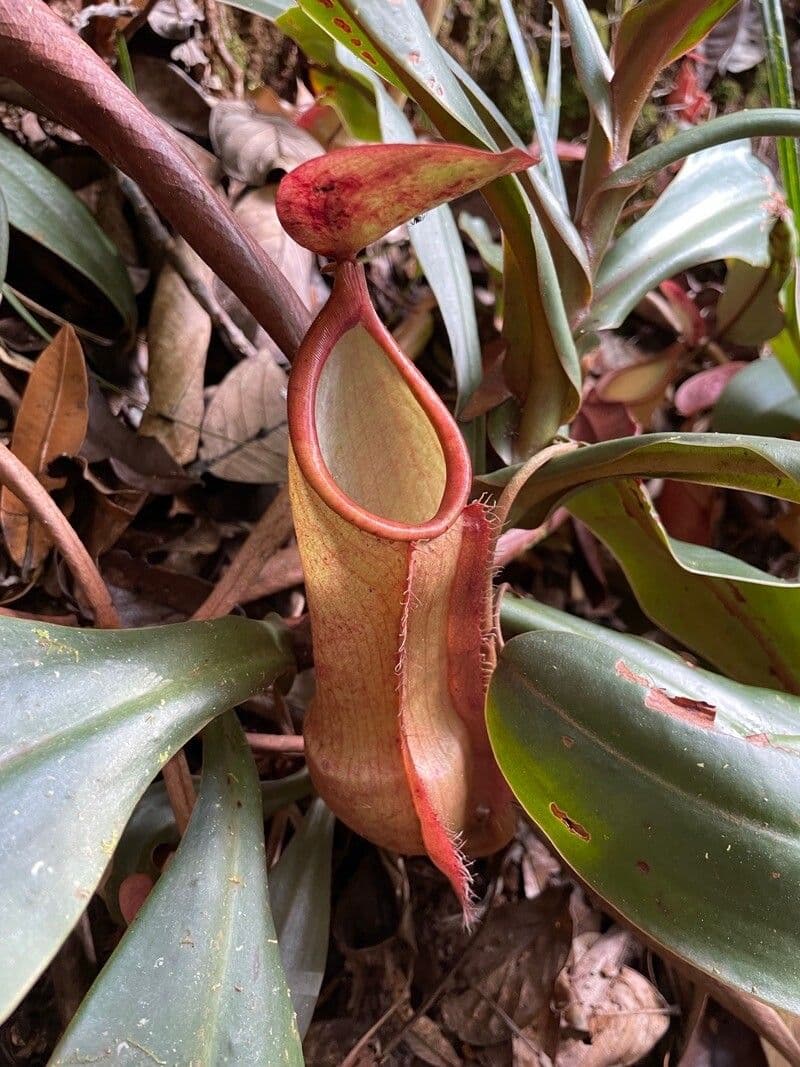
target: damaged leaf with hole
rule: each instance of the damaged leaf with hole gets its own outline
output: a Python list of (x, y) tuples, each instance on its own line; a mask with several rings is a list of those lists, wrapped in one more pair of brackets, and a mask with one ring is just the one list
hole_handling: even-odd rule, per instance
[[(502, 651), (488, 694), (488, 727), (497, 761), (520, 802), (565, 860), (596, 893), (654, 944), (666, 946), (707, 973), (792, 1012), (800, 1010), (800, 935), (795, 921), (800, 900), (800, 700), (796, 696), (739, 684), (693, 666), (660, 647), (534, 605), (530, 615), (531, 632), (512, 638)], [(525, 626), (525, 601), (512, 600), (513, 631)]]

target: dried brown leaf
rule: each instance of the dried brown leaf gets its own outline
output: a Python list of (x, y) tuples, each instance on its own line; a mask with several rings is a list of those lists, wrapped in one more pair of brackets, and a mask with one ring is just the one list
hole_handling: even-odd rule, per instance
[(598, 939), (591, 933), (575, 940), (572, 951), (572, 961), (559, 976), (556, 984), (559, 1005), (562, 1011), (562, 1031), (554, 1067), (626, 1067), (637, 1062), (651, 1050), (669, 1026), (669, 1008), (661, 994), (641, 973), (627, 966), (625, 961), (636, 951), (636, 943), (631, 934), (619, 928), (613, 928)]
[(233, 368), (215, 391), (206, 412), (202, 427), (203, 438), (199, 455), (206, 467), (217, 476), (232, 481), (258, 484), (275, 483), (283, 484), (287, 477), (286, 374), (270, 356), (264, 354), (261, 358), (246, 360)]
[(163, 120), (185, 133), (204, 138), (207, 134), (210, 106), (198, 85), (176, 65), (152, 56), (136, 53), (132, 58), (137, 94), (149, 110)]
[[(206, 357), (211, 334), (211, 321), (205, 310), (199, 305), (174, 267), (167, 262), (161, 271), (154, 296), (148, 326), (149, 365), (148, 370), (150, 401), (141, 426), (142, 434), (158, 439), (173, 458), (180, 463), (188, 463), (196, 457), (204, 408), (203, 387)], [(181, 253), (207, 285), (211, 282), (212, 272), (182, 239)]]
[[(269, 185), (246, 193), (236, 204), (234, 212), (244, 229), (249, 232), (267, 253), (307, 307), (313, 311), (321, 301), (320, 281), (313, 253), (299, 245), (284, 231), (278, 219), (275, 204), (275, 185)], [(274, 349), (269, 338), (230, 290), (218, 279), (214, 280), (214, 291), (220, 303), (245, 333), (261, 348)]]
[(89, 426), (80, 454), (89, 464), (108, 459), (118, 478), (129, 486), (154, 493), (169, 494), (182, 490), (193, 484), (193, 479), (187, 476), (158, 440), (138, 434), (121, 419), (114, 416), (98, 384), (90, 377), (89, 382)]
[(244, 103), (229, 101), (217, 104), (212, 112), (209, 124), (209, 132), (214, 150), (228, 175), (248, 185), (262, 186), (271, 171), (280, 169), (288, 172), (308, 160), (323, 154), (323, 149), (311, 135), (288, 119), (278, 115), (261, 113)]
[[(81, 447), (87, 430), (88, 414), (88, 389), (86, 368), (80, 342), (71, 326), (64, 326), (39, 357), (29, 377), (17, 416), (10, 450), (34, 474), (48, 491), (63, 487), (66, 479), (48, 474), (49, 463), (60, 455), (74, 456)], [(17, 565), (27, 570), (37, 567), (48, 553), (52, 540), (44, 527), (29, 518), (26, 508), (5, 486), (0, 492), (0, 519), (8, 553)]]
[(554, 981), (567, 956), (572, 928), (569, 912), (569, 893), (560, 887), (546, 890), (533, 900), (501, 906), (491, 913), (474, 952), (460, 972), (459, 987), (443, 998), (441, 1007), (443, 1022), (462, 1040), (477, 1046), (490, 1045), (510, 1037), (510, 1028), (503, 1015), (508, 1016), (518, 1028), (535, 1033), (539, 1044), (545, 1047), (555, 1038), (555, 1022), (550, 1010)]
[(421, 1016), (413, 1021), (404, 1034), (404, 1041), (407, 1046), (422, 1063), (427, 1064), (431, 1067), (461, 1067), (463, 1061), (458, 1055), (437, 1024), (427, 1016)]

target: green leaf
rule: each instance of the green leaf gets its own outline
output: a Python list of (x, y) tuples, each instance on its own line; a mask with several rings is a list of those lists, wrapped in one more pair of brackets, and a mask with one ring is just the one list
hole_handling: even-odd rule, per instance
[(796, 258), (791, 273), (785, 283), (782, 295), (782, 303), (784, 318), (784, 329), (776, 336), (771, 338), (769, 346), (798, 390), (800, 390), (800, 318), (797, 311), (800, 306), (800, 271), (798, 267), (799, 262)]
[(755, 347), (781, 333), (784, 327), (785, 318), (781, 300), (781, 293), (793, 269), (794, 259), (794, 229), (782, 218), (777, 218), (770, 227), (769, 218), (764, 218), (763, 223), (767, 238), (768, 262), (756, 265), (737, 259), (729, 263), (724, 289), (716, 308), (716, 336), (720, 341)]
[(615, 149), (625, 159), (633, 127), (660, 71), (697, 43), (733, 6), (736, 0), (641, 0), (626, 10), (619, 25), (612, 55), (614, 74), (612, 81), (615, 129)]
[(502, 246), (493, 239), (488, 223), (482, 216), (472, 215), (466, 212), (460, 212), (458, 219), (458, 224), (461, 231), (469, 237), (491, 274), (498, 278), (502, 276), (503, 260)]
[(749, 142), (731, 142), (693, 155), (650, 210), (618, 239), (602, 260), (596, 279), (592, 310), (581, 331), (617, 328), (645, 294), (662, 281), (696, 265), (722, 259), (740, 260), (764, 268), (770, 264), (770, 231), (780, 208), (775, 182), (768, 168), (753, 155)]
[(568, 212), (568, 201), (560, 164), (556, 150), (556, 140), (551, 128), (551, 122), (546, 111), (527, 50), (522, 31), (510, 0), (500, 0), (501, 9), (520, 73), (542, 155), (542, 169), (548, 185), (564, 209)]
[[(590, 304), (592, 288), (587, 250), (574, 223), (539, 175), (535, 167), (516, 176), (542, 227), (552, 256), (564, 305), (570, 318)], [(472, 105), (489, 131), (494, 142), (500, 147), (524, 147), (520, 137), (487, 95), (450, 56), (449, 62)]]
[(261, 16), (272, 21), (277, 21), (280, 16), (294, 6), (294, 0), (221, 0), (226, 4)]
[(119, 312), (126, 327), (132, 328), (136, 319), (136, 306), (128, 274), (117, 249), (103, 232), (87, 209), (63, 182), (25, 152), (4, 137), (0, 137), (0, 186), (6, 202), (10, 224), (64, 260), (87, 278), (109, 299)]
[[(409, 227), (410, 241), (439, 306), (450, 343), (458, 390), (456, 410), (457, 414), (480, 383), (482, 376), (481, 354), (471, 277), (459, 234), (449, 205), (442, 205), (425, 213)], [(353, 57), (349, 51), (337, 45), (336, 54), (342, 65), (368, 79), (375, 97), (382, 137), (385, 142), (410, 143), (416, 140), (411, 124), (384, 88), (379, 78), (363, 63)]]
[[(774, 107), (795, 108), (795, 99), (791, 63), (782, 7), (780, 0), (762, 0), (760, 7), (764, 29), (766, 62), (770, 101)], [(796, 144), (792, 139), (779, 138), (777, 148), (782, 182), (789, 206), (795, 216), (795, 225), (800, 211), (800, 169)]]
[(283, 971), (268, 897), (262, 815), (257, 776), (251, 753), (235, 716), (230, 714), (206, 727), (204, 734), (204, 767), (199, 797), (182, 844), (78, 1010), (50, 1063), (55, 1065), (106, 1059), (124, 1063), (239, 1064), (303, 1064), (302, 1050)]
[(621, 211), (630, 196), (647, 181), (663, 169), (704, 149), (745, 138), (773, 136), (800, 136), (800, 112), (788, 109), (771, 108), (737, 112), (722, 116), (683, 131), (634, 157), (631, 161), (615, 170), (601, 181), (588, 200), (582, 216), (584, 238), (599, 258), (610, 241)]
[[(587, 484), (629, 477), (660, 477), (746, 490), (800, 503), (800, 443), (739, 434), (687, 433), (664, 433), (623, 438), (579, 448), (551, 459), (528, 480), (517, 496), (509, 517), (509, 524), (534, 528), (542, 523), (555, 507)], [(510, 467), (482, 477), (480, 483), (495, 491), (509, 481), (518, 467)]]
[(730, 10), (734, 7), (738, 0), (707, 0), (704, 6), (670, 53), (669, 62), (674, 62), (697, 45)]
[(550, 128), (552, 138), (557, 141), (560, 122), (561, 100), (561, 41), (559, 12), (555, 6), (551, 8), (551, 39), (548, 64), (545, 100), (545, 109)]
[[(507, 442), (517, 457), (526, 456), (551, 438), (561, 424), (575, 413), (579, 402), (580, 368), (551, 253), (542, 225), (515, 178), (509, 175), (487, 185), (482, 193), (498, 219), (508, 242), (505, 278), (508, 291), (503, 331), (507, 344), (506, 366), (510, 385), (521, 403), (516, 435)], [(337, 40), (387, 80), (410, 95), (448, 139), (481, 148), (496, 149), (492, 137), (452, 71), (448, 59), (432, 35), (416, 0), (357, 0), (331, 0), (330, 7), (313, 0), (300, 0), (302, 9)]]
[(714, 977), (791, 1011), (800, 1011), (800, 979), (796, 965), (800, 944), (796, 916), (800, 900), (800, 701), (767, 690), (740, 686), (686, 664), (652, 646), (623, 653), (606, 641), (565, 633), (534, 632), (515, 638), (504, 647), (490, 686), (487, 715), (490, 737), (499, 765), (521, 803), (564, 859), (613, 909), (654, 941)]
[(800, 583), (778, 579), (723, 553), (669, 538), (644, 490), (631, 481), (595, 486), (572, 498), (568, 508), (602, 540), (619, 561), (642, 609), (657, 625), (715, 667), (740, 682), (800, 693)]
[(592, 113), (609, 143), (613, 137), (613, 122), (611, 92), (613, 69), (600, 40), (584, 0), (560, 0), (557, 6), (569, 38), (576, 73)]
[(314, 799), (299, 830), (270, 874), (270, 896), (280, 947), (281, 957), (291, 993), (300, 1034), (304, 1037), (310, 1025), (324, 975), (327, 956), (330, 924), (331, 858), (335, 818), (321, 799)]
[(800, 393), (776, 358), (765, 358), (753, 362), (738, 373), (727, 385), (714, 408), (713, 423), (715, 430), (730, 433), (734, 428), (743, 432), (781, 437), (800, 437)]
[[(125, 878), (134, 873), (147, 873), (155, 880), (161, 871), (154, 854), (159, 845), (176, 846), (180, 839), (173, 812), (163, 780), (157, 780), (149, 786), (135, 807), (115, 850), (110, 871), (99, 890), (114, 919), (121, 925), (124, 921), (119, 909), (119, 889)], [(280, 809), (308, 795), (312, 789), (308, 772), (305, 768), (282, 779), (261, 781), (262, 816), (267, 819)]]
[(5, 932), (0, 955), (0, 1018), (5, 1018), (38, 977), (81, 914), (98, 883), (136, 803), (163, 764), (210, 719), (262, 689), (291, 664), (278, 631), (270, 625), (237, 618), (127, 631), (80, 630), (3, 618), (0, 624), (0, 924)]

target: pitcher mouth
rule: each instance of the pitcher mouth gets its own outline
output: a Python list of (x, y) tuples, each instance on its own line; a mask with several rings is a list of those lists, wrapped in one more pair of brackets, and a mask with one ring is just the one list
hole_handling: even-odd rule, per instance
[[(408, 542), (435, 539), (448, 530), (467, 503), (472, 481), (471, 465), (464, 441), (453, 418), (436, 393), (396, 344), (374, 311), (367, 290), (363, 268), (354, 262), (346, 261), (338, 265), (332, 293), (304, 339), (291, 371), (287, 399), (289, 431), (295, 458), (306, 482), (331, 509), (356, 527), (381, 538)], [(344, 490), (331, 472), (319, 438), (317, 408), (320, 385), (327, 362), (337, 344), (348, 332), (359, 327), (363, 328), (398, 374), (424, 415), (438, 442), (443, 463), (441, 498), (431, 517), (421, 521), (405, 522), (375, 513)], [(381, 447), (382, 442), (365, 442), (364, 447)], [(406, 444), (411, 449), (415, 440), (409, 440)]]

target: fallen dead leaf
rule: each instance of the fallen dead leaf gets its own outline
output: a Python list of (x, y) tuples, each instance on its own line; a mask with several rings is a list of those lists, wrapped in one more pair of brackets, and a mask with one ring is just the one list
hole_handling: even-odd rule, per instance
[[(65, 477), (52, 477), (48, 472), (49, 463), (60, 455), (74, 456), (82, 445), (88, 425), (88, 388), (86, 368), (81, 345), (71, 326), (64, 326), (38, 358), (29, 377), (17, 415), (10, 449), (50, 492), (66, 485)], [(45, 528), (30, 519), (27, 509), (5, 486), (0, 492), (0, 521), (8, 553), (16, 564), (27, 571), (37, 567), (47, 555), (52, 542)]]
[(199, 456), (206, 470), (231, 481), (259, 484), (285, 483), (287, 474), (286, 374), (269, 355), (264, 354), (259, 358), (246, 360), (234, 367), (216, 389), (208, 406), (202, 426), (203, 438)]
[[(275, 204), (275, 184), (249, 191), (237, 203), (233, 211), (241, 224), (264, 249), (307, 307), (313, 311), (321, 302), (321, 291), (315, 256), (294, 241), (283, 229), (278, 219)], [(270, 339), (231, 291), (219, 279), (215, 279), (213, 288), (219, 302), (244, 332), (260, 348), (273, 349)]]
[(441, 1012), (445, 1025), (463, 1041), (479, 1046), (495, 1044), (512, 1036), (504, 1015), (519, 1029), (532, 1033), (539, 1047), (546, 1048), (556, 1039), (557, 1023), (550, 1009), (555, 978), (566, 960), (572, 934), (572, 924), (569, 911), (569, 891), (562, 888), (549, 888), (534, 899), (501, 906), (491, 913), (474, 951), (459, 972), (458, 987), (442, 999)]
[(233, 101), (217, 103), (209, 121), (209, 133), (215, 153), (229, 176), (249, 185), (260, 186), (264, 184), (269, 173), (274, 170), (290, 171), (308, 160), (323, 154), (323, 149), (312, 136), (289, 119), (278, 115), (260, 113), (247, 104)]
[(586, 935), (574, 941), (570, 961), (556, 980), (556, 1001), (561, 1011), (562, 1027), (554, 1067), (626, 1067), (636, 1063), (651, 1050), (669, 1027), (669, 1007), (658, 990), (639, 972), (628, 966), (626, 962), (636, 950), (636, 942), (630, 933), (619, 928), (613, 928), (602, 936)]
[[(177, 463), (188, 463), (196, 457), (204, 408), (203, 388), (206, 357), (211, 334), (211, 319), (191, 294), (186, 284), (172, 265), (168, 263), (163, 267), (156, 286), (148, 326), (149, 365), (148, 372), (150, 399), (141, 427), (141, 434), (158, 439)], [(181, 252), (206, 284), (211, 284), (212, 272), (181, 238)]]
[(170, 494), (186, 488), (195, 483), (167, 452), (161, 442), (152, 437), (142, 436), (131, 428), (120, 418), (114, 416), (99, 386), (94, 379), (89, 378), (89, 420), (87, 433), (79, 454), (89, 463), (108, 460), (118, 478), (129, 486), (153, 493)]

